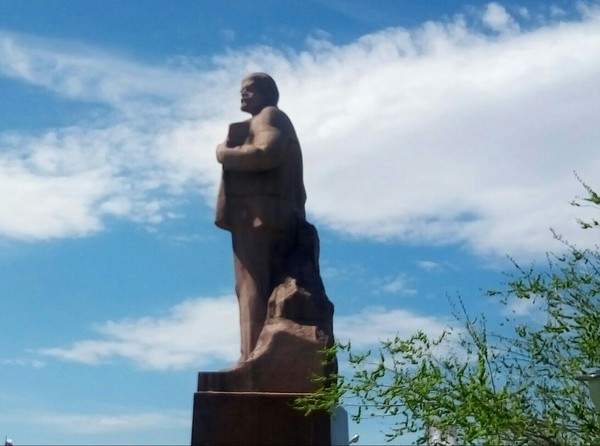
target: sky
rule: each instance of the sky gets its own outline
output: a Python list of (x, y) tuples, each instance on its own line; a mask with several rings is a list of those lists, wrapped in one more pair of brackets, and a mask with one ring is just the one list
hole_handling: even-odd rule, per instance
[[(493, 323), (508, 310), (482, 293), (502, 283), (513, 259), (521, 263), (544, 262), (546, 252), (563, 249), (552, 237), (550, 227), (580, 246), (594, 246), (596, 233), (578, 229), (576, 221), (593, 210), (569, 206), (573, 197), (586, 194), (577, 177), (599, 190), (600, 150), (600, 5), (599, 1), (361, 0), (163, 1), (151, 0), (0, 0), (0, 277), (0, 432), (19, 444), (189, 444), (197, 372), (223, 369), (239, 357), (239, 335), (230, 235), (212, 224), (220, 169), (215, 157), (215, 146), (225, 139), (228, 124), (246, 118), (239, 108), (239, 87), (245, 73), (267, 71), (279, 84), (281, 108), (292, 118), (303, 148), (308, 220), (317, 226), (321, 240), (321, 271), (329, 298), (335, 305), (334, 331), (338, 339), (366, 349), (393, 335), (407, 336), (420, 329), (434, 335), (453, 322), (448, 296), (460, 294), (472, 313), (483, 312)], [(349, 427), (366, 444), (383, 444), (382, 423), (374, 420)], [(517, 307), (520, 318), (535, 317), (533, 308)]]

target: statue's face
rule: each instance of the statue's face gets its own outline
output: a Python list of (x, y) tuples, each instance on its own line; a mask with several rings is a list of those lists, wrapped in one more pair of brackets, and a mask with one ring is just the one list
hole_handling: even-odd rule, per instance
[(243, 79), (241, 90), (241, 110), (252, 114), (253, 116), (259, 113), (266, 105), (266, 101), (263, 95), (254, 82), (253, 79)]

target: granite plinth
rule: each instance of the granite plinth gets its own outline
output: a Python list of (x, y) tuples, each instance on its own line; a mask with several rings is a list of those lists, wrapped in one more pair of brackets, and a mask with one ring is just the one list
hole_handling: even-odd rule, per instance
[(244, 392), (227, 392), (202, 391), (195, 393), (192, 436), (191, 446), (226, 445), (332, 445), (331, 416), (325, 412), (317, 413), (306, 416), (292, 408), (291, 403), (302, 394), (292, 393)]

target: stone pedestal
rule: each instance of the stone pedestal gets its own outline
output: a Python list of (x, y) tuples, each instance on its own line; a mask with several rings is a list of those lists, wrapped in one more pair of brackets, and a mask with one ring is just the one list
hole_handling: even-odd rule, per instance
[[(339, 425), (347, 421), (336, 416), (338, 428), (333, 427), (331, 417), (325, 412), (305, 416), (291, 407), (292, 401), (302, 395), (290, 393), (202, 391), (195, 393), (191, 446), (218, 445), (276, 445), (280, 446), (295, 445), (322, 445), (343, 444), (344, 439), (336, 440), (340, 433)], [(345, 445), (348, 442), (346, 433)]]

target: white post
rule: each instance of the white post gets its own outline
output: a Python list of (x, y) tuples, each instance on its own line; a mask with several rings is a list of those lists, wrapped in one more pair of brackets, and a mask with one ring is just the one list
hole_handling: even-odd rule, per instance
[(593, 402), (597, 410), (600, 410), (600, 370), (598, 370), (589, 374), (578, 376), (575, 378), (578, 380), (586, 383), (589, 389), (590, 395)]
[(330, 428), (331, 436), (331, 444), (335, 446), (339, 446), (343, 445), (345, 446), (349, 444), (349, 436), (348, 415), (346, 410), (342, 406), (337, 406), (334, 411), (332, 415)]

